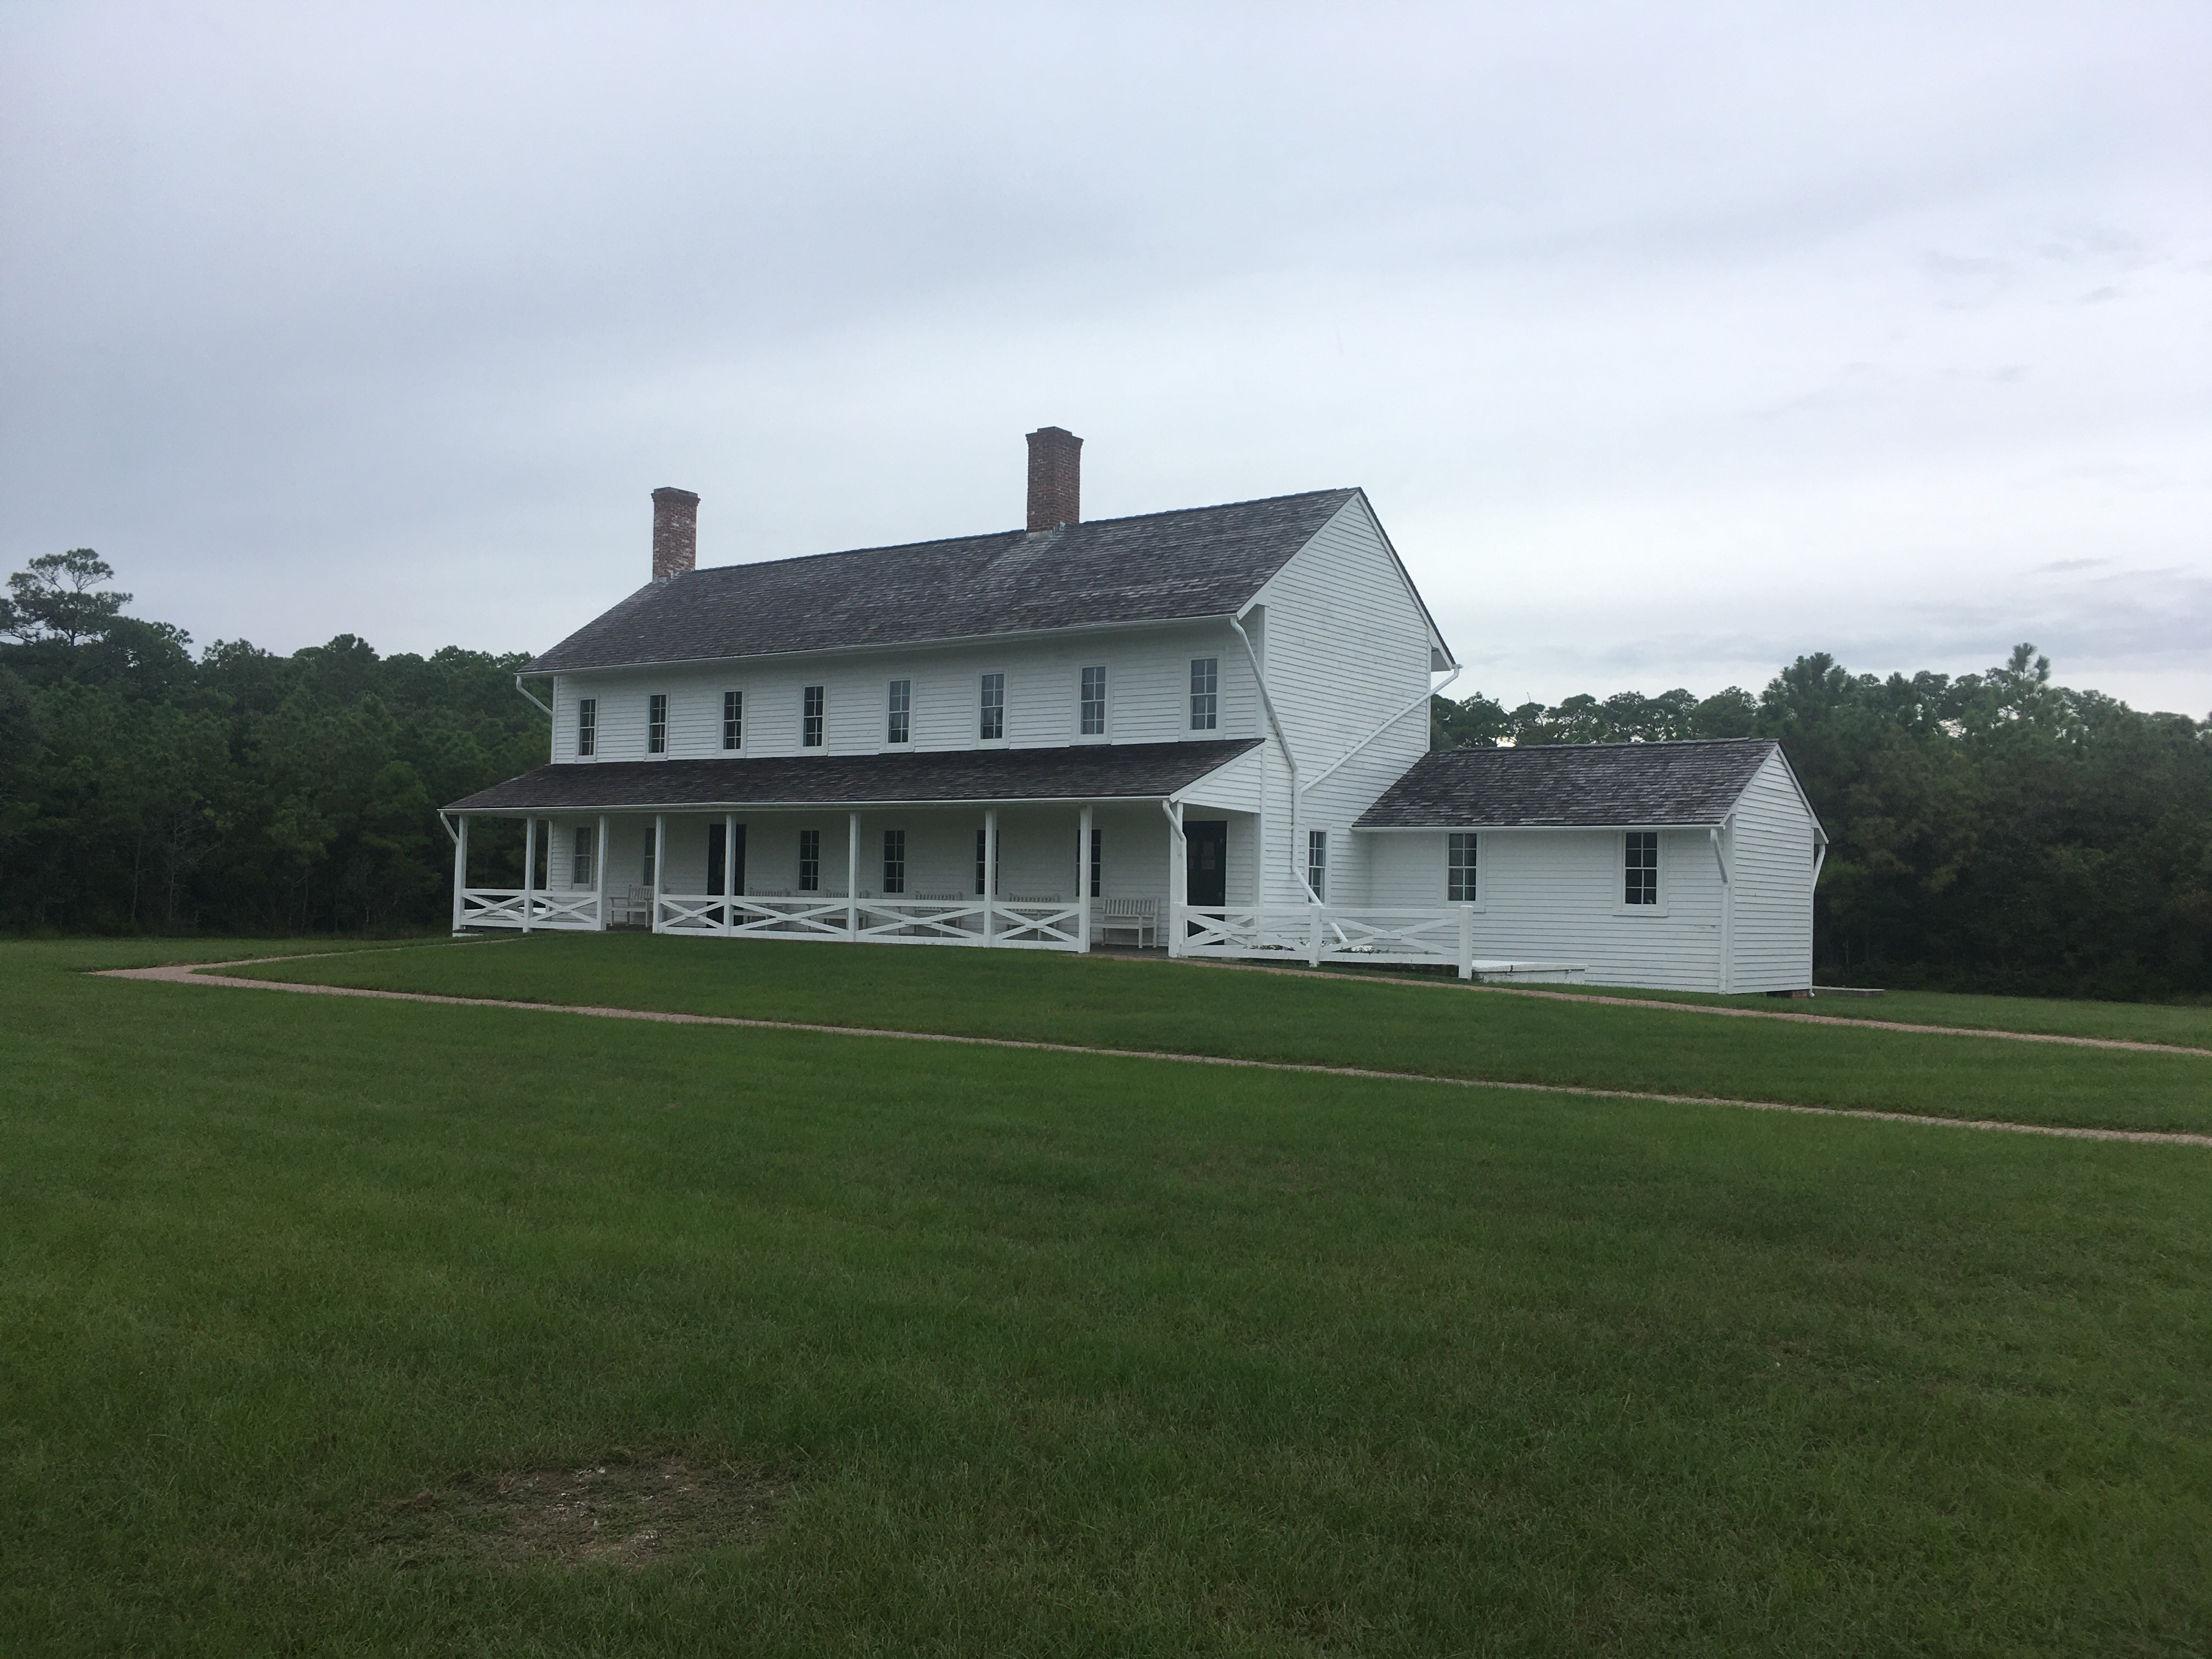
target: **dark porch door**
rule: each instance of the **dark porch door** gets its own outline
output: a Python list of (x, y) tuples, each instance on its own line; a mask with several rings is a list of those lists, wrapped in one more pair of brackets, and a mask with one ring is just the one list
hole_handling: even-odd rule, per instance
[(1187, 904), (1200, 908), (1222, 908), (1226, 904), (1226, 858), (1229, 825), (1226, 821), (1188, 821), (1184, 825), (1187, 849)]
[[(710, 824), (708, 832), (707, 895), (720, 896), (723, 895), (726, 854), (730, 850), (726, 837), (726, 824), (718, 821)], [(742, 896), (745, 888), (745, 824), (739, 823), (735, 826), (733, 896)]]

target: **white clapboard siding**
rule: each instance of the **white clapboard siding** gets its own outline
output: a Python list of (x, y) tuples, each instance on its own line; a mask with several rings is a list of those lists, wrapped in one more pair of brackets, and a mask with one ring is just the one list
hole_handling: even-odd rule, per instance
[[(586, 695), (598, 700), (598, 760), (645, 760), (648, 698), (657, 692), (669, 696), (669, 757), (677, 758), (721, 757), (724, 692), (744, 692), (743, 756), (877, 753), (888, 749), (888, 686), (896, 678), (911, 682), (911, 748), (922, 750), (967, 749), (979, 745), (981, 678), (987, 672), (1006, 674), (1006, 743), (1012, 746), (1054, 746), (1085, 741), (1078, 729), (1082, 668), (1103, 665), (1108, 670), (1108, 742), (1139, 743), (1258, 736), (1261, 727), (1257, 694), (1242, 647), (1227, 627), (1216, 623), (1118, 630), (1003, 647), (967, 645), (892, 653), (824, 652), (792, 657), (562, 674), (555, 678), (555, 760), (577, 761), (576, 702)], [(1216, 658), (1220, 667), (1218, 726), (1193, 732), (1189, 719), (1190, 665), (1199, 657)], [(817, 684), (824, 688), (825, 743), (821, 751), (807, 750), (801, 742), (804, 689)]]
[(1732, 896), (1729, 989), (1740, 992), (1796, 989), (1812, 984), (1813, 890), (1815, 849), (1814, 822), (1779, 751), (1765, 759), (1736, 805), (1730, 828)]
[[(1570, 961), (1586, 964), (1589, 982), (1711, 991), (1719, 988), (1721, 877), (1707, 830), (1661, 831), (1661, 904), (1655, 911), (1622, 905), (1624, 853), (1620, 831), (1601, 830), (1514, 830), (1482, 833), (1479, 847), (1479, 882), (1474, 927), (1477, 957)], [(1360, 835), (1369, 845), (1370, 902), (1378, 906), (1435, 906), (1446, 901), (1446, 832), (1401, 831)]]
[[(1316, 828), (1329, 832), (1331, 896), (1340, 902), (1361, 902), (1369, 890), (1366, 839), (1348, 835), (1349, 826), (1428, 749), (1431, 647), (1427, 623), (1364, 500), (1352, 500), (1264, 586), (1257, 598), (1251, 631), (1261, 657), (1272, 701), (1307, 784), (1298, 806), (1295, 848), (1286, 785), (1265, 809), (1264, 902), (1294, 902), (1304, 896), (1292, 865), (1304, 867), (1305, 834)], [(1372, 736), (1348, 763), (1337, 766), (1345, 756)]]

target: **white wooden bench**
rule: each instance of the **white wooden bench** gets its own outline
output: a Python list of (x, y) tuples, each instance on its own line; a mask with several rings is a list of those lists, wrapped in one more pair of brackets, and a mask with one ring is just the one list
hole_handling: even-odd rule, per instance
[(1132, 933), (1138, 949), (1147, 948), (1157, 943), (1158, 901), (1149, 898), (1107, 898), (1100, 900), (1093, 916), (1101, 942), (1110, 942), (1112, 934), (1118, 932)]

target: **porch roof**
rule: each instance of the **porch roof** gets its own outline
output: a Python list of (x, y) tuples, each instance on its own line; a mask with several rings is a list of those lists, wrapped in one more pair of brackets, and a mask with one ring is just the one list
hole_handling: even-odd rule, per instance
[(1259, 745), (1255, 738), (1150, 744), (747, 758), (568, 763), (545, 765), (451, 804), (449, 811), (476, 812), (681, 809), (732, 806), (841, 806), (1166, 798)]

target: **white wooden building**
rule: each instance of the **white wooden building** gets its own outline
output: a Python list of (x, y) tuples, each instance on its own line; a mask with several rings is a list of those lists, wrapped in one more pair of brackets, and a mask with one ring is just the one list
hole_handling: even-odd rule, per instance
[[(1820, 832), (1777, 749), (1766, 743), (1486, 752), (1492, 772), (1428, 753), (1431, 687), (1458, 667), (1362, 490), (1352, 488), (1100, 522), (1079, 519), (1077, 438), (1053, 427), (1031, 434), (1028, 527), (980, 537), (697, 569), (695, 495), (656, 490), (653, 581), (526, 667), (524, 683), (549, 687), (554, 749), (547, 764), (455, 804), (455, 929), (637, 927), (714, 936), (1085, 951), (1102, 942), (1265, 960), (1452, 963), (1460, 972), (1757, 990), (1809, 984), (1811, 890)], [(1484, 799), (1531, 757), (1573, 752), (1599, 775), (1715, 775), (1720, 751), (1743, 784), (1717, 819), (1711, 798), (1669, 799), (1668, 823), (1494, 822)], [(469, 884), (468, 824), (476, 817), (522, 818), (530, 849), (521, 890)], [(1644, 879), (1604, 850), (1648, 828), (1662, 836), (1656, 909), (1620, 903), (1623, 883)], [(1474, 847), (1483, 861), (1464, 897), (1446, 855)], [(1711, 831), (1715, 901), (1685, 847)]]

